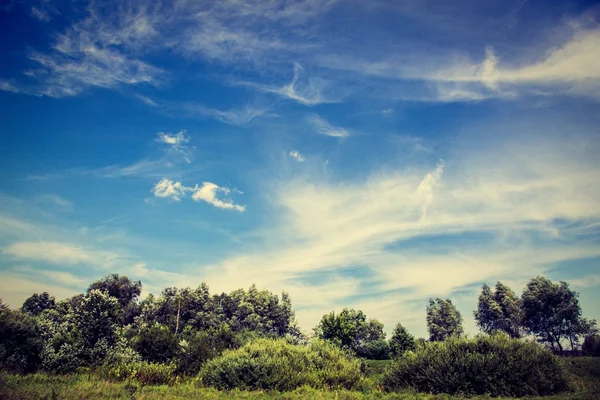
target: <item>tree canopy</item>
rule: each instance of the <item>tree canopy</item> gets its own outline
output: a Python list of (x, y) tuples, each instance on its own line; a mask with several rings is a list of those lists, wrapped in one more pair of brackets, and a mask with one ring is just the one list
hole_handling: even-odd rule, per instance
[(493, 292), (488, 285), (484, 284), (478, 299), (478, 309), (473, 313), (477, 324), (483, 332), (491, 334), (496, 331), (502, 331), (514, 338), (522, 337), (521, 333), (523, 321), (523, 312), (520, 304), (520, 300), (510, 288), (498, 281)]
[(460, 313), (449, 298), (445, 300), (438, 298), (434, 300), (430, 298), (427, 308), (427, 326), (431, 341), (442, 341), (453, 336), (459, 337), (463, 334), (462, 317)]

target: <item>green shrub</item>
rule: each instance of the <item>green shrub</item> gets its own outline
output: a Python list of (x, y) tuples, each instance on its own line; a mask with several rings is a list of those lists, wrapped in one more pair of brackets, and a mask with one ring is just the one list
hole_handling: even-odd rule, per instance
[(152, 385), (173, 384), (175, 381), (175, 370), (176, 368), (174, 364), (164, 364), (141, 361), (112, 365), (106, 364), (101, 369), (101, 376), (109, 380), (120, 381), (128, 379), (136, 380), (142, 385)]
[(582, 348), (583, 352), (586, 356), (596, 357), (600, 357), (600, 335), (596, 333), (585, 336)]
[(394, 391), (403, 388), (408, 388), (431, 393), (468, 394), (485, 394), (496, 396), (548, 395), (568, 390), (567, 376), (561, 360), (537, 344), (509, 338), (505, 333), (492, 336), (482, 335), (472, 339), (451, 338), (443, 342), (431, 342), (417, 348), (414, 352), (410, 351), (395, 361), (387, 370), (383, 379), (385, 389)]
[(369, 341), (361, 345), (357, 351), (357, 355), (366, 359), (381, 360), (390, 359), (390, 347), (388, 342), (384, 339), (376, 339), (378, 340)]
[(203, 365), (200, 374), (203, 384), (223, 390), (228, 390), (236, 388), (244, 390), (253, 390), (257, 389), (287, 391), (306, 385), (317, 388), (329, 387), (334, 388), (353, 388), (361, 382), (360, 361), (332, 344), (320, 341), (316, 341), (308, 346), (302, 346), (290, 344), (285, 340), (259, 339), (238, 349), (224, 352), (221, 356), (207, 362)]

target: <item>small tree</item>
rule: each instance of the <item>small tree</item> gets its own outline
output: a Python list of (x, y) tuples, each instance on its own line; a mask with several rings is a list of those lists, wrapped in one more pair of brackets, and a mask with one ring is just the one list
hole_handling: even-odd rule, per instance
[[(383, 330), (383, 324), (376, 320), (372, 319), (368, 321), (365, 314), (361, 310), (345, 309), (337, 315), (333, 311), (329, 314), (324, 315), (318, 325), (314, 330), (317, 337), (323, 339), (331, 341), (344, 348), (350, 349), (359, 355), (362, 354), (363, 347), (367, 346), (367, 343), (385, 339), (385, 334)], [(382, 349), (382, 346), (377, 347)]]
[(496, 331), (503, 331), (513, 338), (517, 338), (521, 337), (521, 328), (523, 320), (523, 313), (520, 304), (520, 300), (510, 288), (498, 281), (494, 292), (491, 290), (488, 285), (484, 284), (478, 302), (478, 308), (474, 313), (475, 320), (482, 331), (486, 333), (490, 334)]
[(570, 340), (572, 335), (579, 336), (578, 328), (581, 324), (581, 309), (578, 299), (578, 293), (571, 290), (566, 282), (552, 283), (549, 279), (539, 276), (530, 281), (527, 285), (522, 296), (522, 301), (525, 318), (524, 323), (529, 332), (537, 336), (539, 342), (549, 344), (553, 350), (557, 349), (562, 353), (563, 349), (562, 340)]
[(36, 316), (40, 314), (47, 309), (52, 309), (56, 307), (55, 297), (49, 295), (47, 292), (44, 292), (40, 294), (35, 293), (27, 299), (26, 299), (20, 310), (31, 315)]
[(401, 356), (404, 352), (414, 350), (416, 347), (414, 336), (409, 333), (404, 326), (398, 323), (393, 330), (392, 335), (389, 342), (390, 350), (392, 357), (397, 357)]
[(448, 298), (445, 300), (438, 298), (434, 301), (431, 297), (427, 309), (427, 325), (431, 341), (442, 341), (452, 336), (460, 337), (463, 332), (462, 321), (462, 317), (460, 313)]

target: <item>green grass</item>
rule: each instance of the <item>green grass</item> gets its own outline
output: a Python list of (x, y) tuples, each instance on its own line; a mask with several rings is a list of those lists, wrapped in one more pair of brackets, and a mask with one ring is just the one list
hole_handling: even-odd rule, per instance
[[(13, 400), (28, 400), (115, 399), (157, 400), (162, 399), (206, 399), (210, 400), (233, 399), (255, 399), (288, 400), (313, 399), (324, 400), (328, 399), (349, 400), (377, 399), (452, 400), (461, 399), (462, 397), (443, 395), (431, 395), (420, 393), (381, 393), (377, 388), (377, 381), (390, 361), (368, 361), (365, 374), (372, 382), (372, 387), (366, 388), (363, 392), (351, 391), (325, 391), (303, 387), (291, 392), (268, 392), (218, 391), (214, 389), (199, 387), (198, 382), (190, 381), (179, 382), (171, 386), (141, 386), (137, 383), (129, 382), (109, 382), (91, 374), (51, 375), (41, 373), (25, 375), (20, 375), (0, 372), (0, 399)], [(541, 398), (545, 400), (571, 400), (600, 399), (600, 358), (578, 358), (564, 360), (568, 365), (575, 392)], [(484, 395), (473, 399), (490, 399)]]

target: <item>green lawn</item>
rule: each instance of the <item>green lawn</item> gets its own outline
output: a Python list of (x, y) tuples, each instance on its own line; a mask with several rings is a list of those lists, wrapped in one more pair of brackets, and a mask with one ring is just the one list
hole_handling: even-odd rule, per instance
[[(141, 400), (166, 399), (287, 399), (411, 399), (419, 400), (432, 399), (459, 399), (460, 397), (444, 395), (431, 395), (419, 393), (381, 393), (377, 387), (377, 383), (389, 361), (373, 361), (368, 362), (366, 374), (373, 382), (372, 387), (362, 392), (330, 391), (302, 388), (286, 393), (268, 392), (243, 392), (239, 391), (223, 392), (208, 388), (202, 388), (192, 381), (183, 382), (172, 386), (150, 386), (142, 387), (135, 383), (122, 382), (118, 383), (105, 381), (93, 375), (85, 374), (62, 375), (32, 374), (24, 376), (0, 372), (0, 398), (8, 400), (34, 400), (107, 399), (137, 399)], [(549, 400), (584, 399), (600, 399), (600, 359), (583, 358), (565, 360), (569, 365), (575, 392), (543, 398)], [(489, 397), (481, 396), (475, 399), (485, 399)]]

